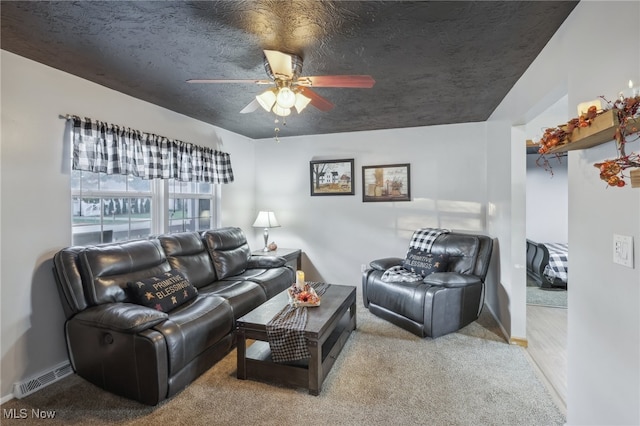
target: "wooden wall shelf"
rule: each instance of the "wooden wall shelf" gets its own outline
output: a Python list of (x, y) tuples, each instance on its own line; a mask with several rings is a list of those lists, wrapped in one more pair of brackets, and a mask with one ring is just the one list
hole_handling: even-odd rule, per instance
[[(564, 144), (548, 150), (548, 154), (559, 153), (574, 150), (586, 149), (611, 141), (615, 139), (615, 130), (619, 125), (616, 110), (611, 109), (596, 117), (588, 127), (574, 129), (570, 137), (570, 141)], [(627, 129), (640, 126), (640, 118), (635, 118), (628, 121)]]

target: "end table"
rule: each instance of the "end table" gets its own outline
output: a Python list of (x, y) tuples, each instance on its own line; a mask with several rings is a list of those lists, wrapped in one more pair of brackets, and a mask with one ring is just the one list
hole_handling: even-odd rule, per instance
[(262, 256), (279, 256), (284, 258), (287, 260), (287, 264), (295, 270), (302, 270), (302, 264), (301, 249), (277, 248), (276, 250), (265, 252), (261, 250), (252, 251), (251, 255)]

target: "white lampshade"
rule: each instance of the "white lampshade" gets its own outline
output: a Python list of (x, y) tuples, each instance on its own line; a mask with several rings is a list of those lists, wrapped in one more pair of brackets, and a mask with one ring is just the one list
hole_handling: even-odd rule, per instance
[(270, 89), (256, 96), (256, 99), (260, 106), (268, 112), (272, 110), (271, 109), (276, 102), (276, 89)]
[(280, 226), (275, 216), (274, 212), (270, 211), (260, 211), (254, 223), (253, 222), (253, 227), (257, 227), (264, 228), (264, 234), (263, 232), (264, 241), (264, 245), (263, 252), (269, 252), (268, 244), (269, 234), (268, 228), (272, 228)]
[(281, 87), (278, 91), (276, 99), (276, 103), (280, 108), (285, 109), (289, 109), (293, 107), (296, 101), (296, 97), (293, 91), (287, 87)]
[(295, 101), (295, 108), (298, 113), (301, 113), (304, 108), (311, 102), (311, 99), (307, 97), (300, 93), (296, 93), (295, 96), (296, 100)]
[(280, 227), (280, 226), (275, 216), (274, 212), (270, 211), (260, 211), (254, 223), (253, 222), (253, 227), (268, 228)]

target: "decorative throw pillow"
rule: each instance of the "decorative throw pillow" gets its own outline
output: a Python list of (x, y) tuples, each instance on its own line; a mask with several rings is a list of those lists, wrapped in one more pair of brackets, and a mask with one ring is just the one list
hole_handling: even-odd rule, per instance
[(164, 312), (168, 312), (196, 297), (198, 293), (196, 288), (192, 285), (180, 271), (173, 269), (165, 273), (133, 282), (126, 283), (133, 302), (142, 305)]
[(434, 272), (439, 272), (446, 271), (448, 261), (448, 257), (443, 254), (436, 255), (415, 249), (410, 249), (407, 253), (406, 257), (403, 263), (403, 267), (407, 270), (420, 275), (424, 277)]

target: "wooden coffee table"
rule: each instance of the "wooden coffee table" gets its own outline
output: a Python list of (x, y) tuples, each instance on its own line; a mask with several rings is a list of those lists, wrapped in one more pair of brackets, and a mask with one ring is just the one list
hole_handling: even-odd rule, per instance
[[(311, 359), (282, 363), (274, 363), (271, 358), (271, 354), (265, 325), (289, 302), (286, 290), (274, 297), (236, 321), (237, 331), (237, 378), (265, 381), (287, 386), (308, 388), (310, 394), (319, 395), (324, 381), (352, 331), (356, 328), (356, 287), (330, 284), (322, 296), (320, 306), (308, 308), (308, 320), (304, 331)], [(247, 348), (247, 339), (256, 340)]]

